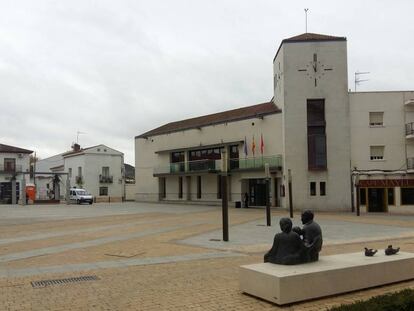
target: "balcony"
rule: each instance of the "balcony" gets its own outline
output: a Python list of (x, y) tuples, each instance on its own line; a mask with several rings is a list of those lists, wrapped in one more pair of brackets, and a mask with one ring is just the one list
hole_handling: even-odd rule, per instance
[(405, 125), (405, 130), (406, 138), (409, 139), (414, 139), (414, 122), (410, 122)]
[(278, 169), (282, 168), (282, 156), (280, 155), (277, 155), (273, 156), (248, 158), (231, 159), (230, 162), (230, 170), (260, 170), (265, 168), (265, 164), (269, 164), (269, 168)]
[(76, 176), (75, 178), (76, 184), (80, 186), (83, 185), (83, 176)]
[(213, 160), (207, 159), (209, 160), (202, 160), (192, 161), (188, 162), (188, 170), (191, 172), (214, 172), (221, 171), (221, 160)]
[(22, 172), (22, 165), (6, 165), (0, 164), (0, 173), (11, 174)]
[(199, 160), (195, 161), (181, 162), (175, 163), (171, 163), (168, 165), (154, 168), (154, 175), (172, 174), (204, 172), (215, 172), (221, 170), (221, 160)]
[(414, 98), (412, 98), (407, 100), (406, 100), (404, 104), (406, 105), (404, 106), (414, 107)]
[(410, 157), (412, 158), (407, 158), (407, 169), (410, 170), (414, 170), (414, 157)]
[(109, 184), (113, 183), (113, 176), (101, 175), (99, 175), (99, 183), (104, 183)]
[[(221, 168), (222, 160), (209, 160), (201, 160), (175, 163), (171, 163), (168, 165), (154, 168), (154, 175), (165, 175), (174, 174), (178, 175), (196, 173), (216, 173), (221, 172)], [(274, 156), (250, 158), (229, 159), (229, 171), (252, 170), (264, 170), (266, 162), (271, 169), (280, 169), (282, 166), (282, 155), (276, 155)]]

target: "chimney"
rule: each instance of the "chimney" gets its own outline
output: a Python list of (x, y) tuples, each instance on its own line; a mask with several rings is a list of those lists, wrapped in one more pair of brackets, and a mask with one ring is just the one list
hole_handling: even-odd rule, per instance
[(73, 151), (77, 152), (80, 151), (80, 145), (77, 143), (75, 143), (72, 145)]

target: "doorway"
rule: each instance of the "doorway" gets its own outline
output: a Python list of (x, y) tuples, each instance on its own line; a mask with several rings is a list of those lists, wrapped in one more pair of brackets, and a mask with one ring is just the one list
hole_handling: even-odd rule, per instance
[(249, 205), (254, 206), (266, 206), (266, 180), (264, 179), (249, 179)]
[(387, 212), (387, 202), (385, 194), (386, 194), (385, 188), (368, 188), (368, 191), (367, 196), (368, 194), (367, 211), (370, 212)]

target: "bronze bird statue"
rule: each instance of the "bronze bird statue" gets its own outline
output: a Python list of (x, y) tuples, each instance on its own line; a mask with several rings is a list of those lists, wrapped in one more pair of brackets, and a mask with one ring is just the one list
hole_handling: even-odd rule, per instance
[(400, 247), (396, 248), (393, 248), (392, 245), (389, 245), (385, 250), (385, 255), (393, 255), (398, 253), (400, 249)]
[(370, 249), (369, 249), (365, 247), (365, 256), (371, 257), (375, 255), (377, 251), (378, 250)]

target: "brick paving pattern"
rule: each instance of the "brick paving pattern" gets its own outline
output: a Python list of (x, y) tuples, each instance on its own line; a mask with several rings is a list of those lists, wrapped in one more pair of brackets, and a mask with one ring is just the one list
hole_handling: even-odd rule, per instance
[[(264, 227), (264, 209), (230, 209), (230, 242), (214, 241), (221, 238), (221, 208), (212, 206), (170, 205), (135, 203), (101, 204), (90, 206), (0, 206), (0, 310), (325, 310), (330, 307), (409, 287), (414, 287), (414, 281), (406, 282), (280, 307), (241, 293), (238, 288), (238, 270), (240, 265), (261, 262), (264, 252), (270, 247), (272, 235), (278, 231), (278, 219), (288, 214), (283, 211), (272, 211), (273, 227)], [(316, 215), (318, 222), (326, 228), (323, 255), (361, 251), (364, 246), (382, 249), (389, 244), (398, 245), (405, 251), (414, 252), (414, 216), (394, 215), (364, 215), (357, 217), (348, 213), (321, 213)], [(95, 275), (99, 279), (93, 281), (58, 284), (34, 289), (30, 282), (81, 277)], [(295, 222), (299, 220), (299, 215), (295, 215)]]

